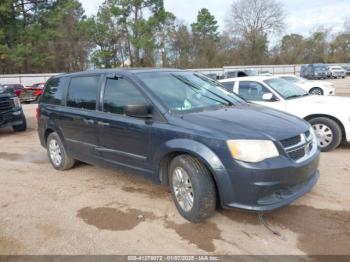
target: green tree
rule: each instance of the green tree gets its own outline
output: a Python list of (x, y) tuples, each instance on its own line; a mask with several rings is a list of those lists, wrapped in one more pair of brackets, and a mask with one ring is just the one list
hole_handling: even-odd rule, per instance
[(81, 6), (79, 0), (5, 0), (0, 3), (0, 66), (3, 73), (26, 73), (49, 72), (75, 71), (85, 69), (87, 63), (86, 59), (91, 47), (88, 40), (86, 32), (84, 11)]
[(192, 36), (187, 27), (187, 26), (181, 24), (176, 27), (176, 28), (174, 32), (171, 44), (171, 53), (173, 54), (172, 59), (172, 65), (179, 68), (187, 68), (191, 67), (192, 58), (193, 50), (193, 44)]
[(328, 39), (329, 35), (329, 30), (322, 28), (320, 28), (309, 37), (308, 37), (306, 41), (305, 53), (305, 63), (327, 63), (329, 59), (329, 43)]
[(217, 21), (214, 16), (210, 13), (208, 9), (204, 8), (198, 12), (198, 13), (196, 22), (191, 24), (192, 32), (194, 36), (200, 40), (210, 39), (213, 40), (217, 41), (219, 37), (218, 27), (219, 28)]
[(291, 34), (283, 36), (283, 37), (281, 41), (281, 45), (279, 49), (280, 63), (287, 64), (301, 64), (303, 63), (305, 58), (305, 54), (306, 42), (303, 36), (298, 34)]
[(340, 33), (340, 34), (336, 36), (334, 40), (330, 43), (330, 61), (334, 63), (349, 63), (350, 59), (350, 33)]
[(191, 25), (193, 37), (194, 53), (195, 57), (194, 62), (194, 67), (209, 67), (214, 65), (214, 60), (216, 59), (217, 51), (217, 44), (219, 40), (218, 24), (214, 16), (210, 13), (208, 9), (204, 8), (198, 12), (197, 21)]

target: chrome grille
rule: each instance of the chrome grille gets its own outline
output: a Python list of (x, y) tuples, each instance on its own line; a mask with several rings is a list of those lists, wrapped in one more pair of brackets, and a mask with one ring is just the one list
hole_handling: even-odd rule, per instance
[(301, 139), (301, 138), (300, 134), (299, 136), (297, 136), (283, 140), (280, 141), (283, 146), (283, 147), (287, 148), (296, 144), (300, 143)]
[(12, 103), (13, 103), (11, 99), (7, 97), (3, 98), (0, 98), (0, 112), (3, 112), (11, 110), (11, 109), (13, 105)]
[(298, 136), (293, 137), (283, 140), (280, 141), (287, 155), (293, 160), (297, 162), (299, 162), (303, 160), (310, 155), (310, 152), (314, 149), (313, 138), (312, 134), (308, 131)]

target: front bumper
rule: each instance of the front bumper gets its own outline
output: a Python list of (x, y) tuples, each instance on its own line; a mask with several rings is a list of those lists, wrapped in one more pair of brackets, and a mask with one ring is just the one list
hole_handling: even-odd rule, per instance
[(253, 165), (245, 163), (237, 163), (235, 169), (230, 171), (230, 183), (225, 186), (230, 188), (225, 188), (226, 196), (219, 195), (222, 201), (222, 206), (226, 208), (236, 208), (254, 211), (270, 211), (285, 206), (289, 204), (298, 198), (306, 194), (316, 183), (319, 177), (319, 173), (318, 169), (320, 152), (319, 151), (309, 159), (299, 164), (294, 162), (291, 165), (291, 160), (284, 157), (280, 157), (276, 159), (267, 161), (257, 165)]
[(325, 87), (323, 88), (324, 92), (324, 95), (328, 96), (332, 96), (336, 95), (336, 89), (333, 87)]
[(24, 118), (22, 109), (18, 110), (12, 110), (5, 112), (1, 112), (0, 115), (0, 128), (4, 128), (5, 127), (19, 125), (23, 124), (23, 118)]
[(346, 75), (346, 73), (344, 72), (333, 72), (332, 75), (332, 77), (345, 77)]

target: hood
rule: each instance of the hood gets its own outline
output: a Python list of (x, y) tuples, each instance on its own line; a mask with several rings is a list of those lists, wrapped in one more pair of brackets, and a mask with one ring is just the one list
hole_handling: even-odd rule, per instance
[(225, 137), (225, 139), (262, 139), (281, 140), (299, 135), (309, 129), (309, 125), (304, 121), (294, 116), (272, 109), (262, 106), (247, 104), (243, 104), (231, 108), (194, 113), (184, 114), (182, 119), (186, 122), (186, 126), (191, 128), (191, 126), (197, 130), (204, 130), (211, 133), (216, 137)]
[[(325, 106), (333, 106), (340, 107), (344, 109), (349, 108), (350, 102), (350, 97), (332, 96), (322, 96), (314, 95), (311, 95), (297, 99), (294, 99), (298, 102), (302, 102), (301, 101), (308, 104), (312, 103), (313, 104), (317, 104)], [(294, 100), (289, 100), (292, 101)]]
[(0, 93), (0, 98), (9, 98), (14, 97), (16, 96), (12, 93), (6, 92), (6, 91), (2, 93)]
[(311, 84), (319, 86), (324, 86), (333, 87), (334, 85), (333, 83), (325, 81), (309, 80), (305, 81), (301, 81), (301, 83), (306, 84)]
[(289, 100), (287, 105), (291, 106), (291, 108), (305, 108), (304, 112), (312, 113), (325, 114), (329, 115), (330, 114), (350, 115), (350, 97), (330, 96), (324, 96), (310, 95), (310, 96)]

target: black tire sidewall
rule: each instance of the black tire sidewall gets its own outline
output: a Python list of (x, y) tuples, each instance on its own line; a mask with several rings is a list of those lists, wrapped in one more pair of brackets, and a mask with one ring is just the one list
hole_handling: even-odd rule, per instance
[(320, 91), (320, 95), (324, 95), (324, 93), (322, 89), (318, 87), (315, 87), (310, 90), (310, 94), (318, 95), (319, 94), (314, 94), (313, 91), (315, 90), (319, 90)]
[(22, 114), (22, 122), (24, 122), (20, 125), (17, 125), (13, 126), (13, 130), (16, 132), (22, 132), (26, 131), (27, 127), (27, 124), (26, 119), (23, 113)]
[[(176, 206), (179, 212), (183, 217), (191, 222), (195, 223), (199, 222), (212, 215), (213, 211), (212, 208), (215, 211), (216, 203), (216, 195), (214, 183), (210, 174), (209, 171), (205, 172), (206, 168), (198, 161), (190, 156), (186, 155), (181, 156), (177, 157), (171, 162), (169, 170), (169, 181), (173, 198)], [(177, 166), (183, 168), (187, 173), (191, 182), (193, 191), (193, 206), (191, 210), (187, 211), (183, 210), (177, 201), (174, 191), (173, 186), (172, 180), (173, 172)], [(203, 202), (208, 201), (209, 205), (214, 205), (215, 207), (206, 209), (203, 208)]]

